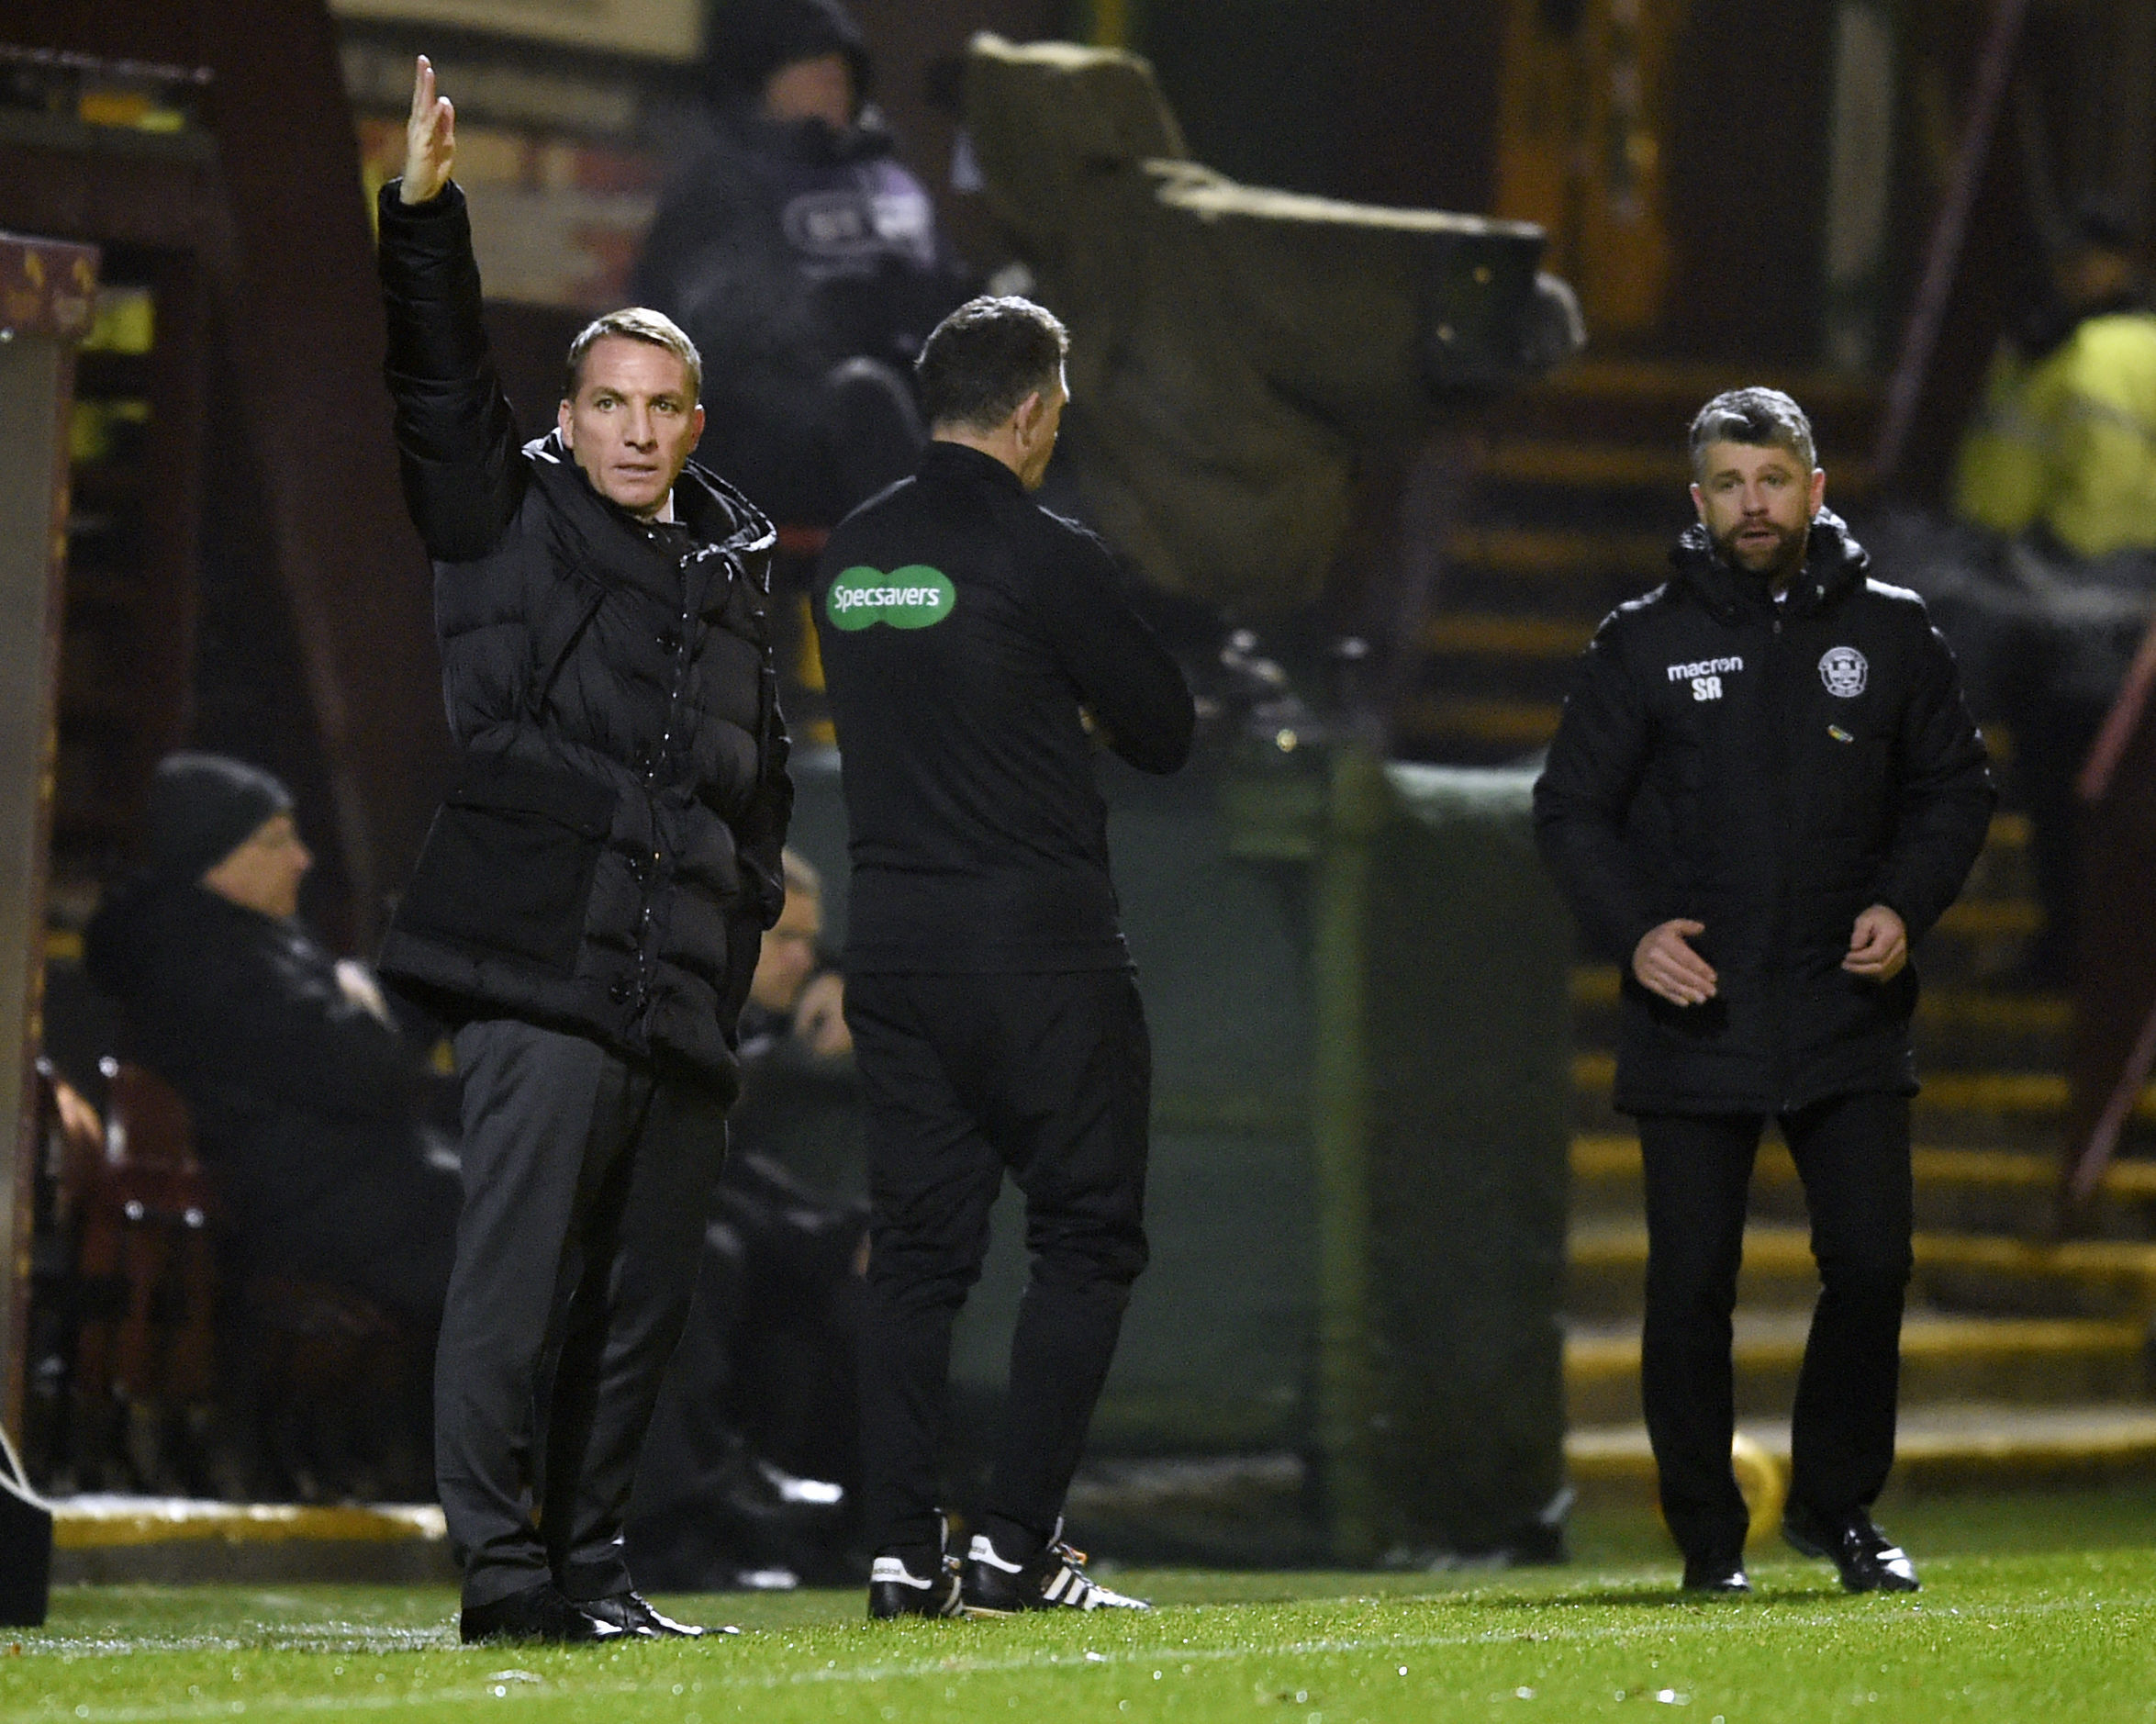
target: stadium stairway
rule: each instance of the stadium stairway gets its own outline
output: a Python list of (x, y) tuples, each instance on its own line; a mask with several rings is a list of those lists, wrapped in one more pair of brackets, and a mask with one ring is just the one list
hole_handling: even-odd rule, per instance
[[(2028, 821), (2010, 809), (1999, 815), (1970, 887), (1919, 954), (1927, 985), (1917, 1031), (1924, 1091), (1916, 1104), (1917, 1261), (1905, 1328), (1899, 1481), (1918, 1489), (2130, 1472), (2156, 1477), (2156, 1395), (2151, 1395), (2150, 1319), (2156, 1313), (2156, 1162), (2132, 1154), (2156, 1146), (2156, 1089), (2145, 1098), (2106, 1187), (2106, 1237), (2053, 1245), (2044, 1239), (2066, 1095), (2067, 1001), (2015, 984), (2042, 918), (2030, 891)], [(1690, 521), (1683, 432), (1699, 403), (1724, 387), (1765, 381), (1793, 393), (1813, 417), (1832, 505), (1861, 521), (1879, 401), (1868, 384), (1827, 376), (1739, 376), (1716, 368), (1596, 360), (1572, 366), (1496, 409), (1478, 482), (1449, 542), (1435, 609), (1423, 634), (1420, 675), (1396, 720), (1404, 753), (1457, 764), (1510, 762), (1547, 744), (1575, 658), (1608, 610), (1663, 579), (1670, 540)], [(1573, 980), (1578, 1128), (1566, 1321), (1570, 1471), (1582, 1490), (1652, 1493), (1653, 1469), (1637, 1401), (1639, 1315), (1646, 1257), (1637, 1140), (1610, 1105), (1618, 985), (1615, 968), (1583, 965)], [(1793, 1165), (1773, 1140), (1760, 1155), (1740, 1288), (1736, 1351), (1740, 1426), (1771, 1452), (1788, 1458), (1787, 1414), (1816, 1282)]]

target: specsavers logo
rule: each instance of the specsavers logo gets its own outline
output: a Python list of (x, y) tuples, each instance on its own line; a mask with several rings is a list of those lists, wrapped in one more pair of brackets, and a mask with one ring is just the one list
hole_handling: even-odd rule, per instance
[(948, 577), (932, 566), (917, 565), (900, 567), (888, 574), (865, 565), (849, 568), (835, 577), (826, 596), (826, 614), (833, 626), (844, 632), (862, 631), (882, 621), (902, 631), (926, 628), (941, 622), (950, 614), (955, 603), (955, 588)]

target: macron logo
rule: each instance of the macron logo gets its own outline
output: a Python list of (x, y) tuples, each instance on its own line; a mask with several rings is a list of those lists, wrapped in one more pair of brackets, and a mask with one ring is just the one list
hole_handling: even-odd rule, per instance
[(1690, 682), (1693, 699), (1697, 701), (1717, 700), (1723, 698), (1723, 676), (1743, 670), (1743, 660), (1737, 655), (1670, 666), (1666, 674), (1671, 682)]
[(1732, 656), (1702, 660), (1687, 664), (1671, 665), (1667, 670), (1668, 679), (1673, 682), (1687, 681), (1696, 677), (1723, 675), (1740, 671), (1744, 668), (1741, 657)]

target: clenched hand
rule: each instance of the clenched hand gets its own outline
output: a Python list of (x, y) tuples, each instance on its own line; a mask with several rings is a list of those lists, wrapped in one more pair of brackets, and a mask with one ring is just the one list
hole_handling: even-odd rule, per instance
[(1840, 967), (1852, 974), (1883, 982), (1892, 980), (1908, 961), (1907, 928), (1896, 912), (1883, 905), (1873, 905), (1860, 913), (1853, 926), (1849, 951)]

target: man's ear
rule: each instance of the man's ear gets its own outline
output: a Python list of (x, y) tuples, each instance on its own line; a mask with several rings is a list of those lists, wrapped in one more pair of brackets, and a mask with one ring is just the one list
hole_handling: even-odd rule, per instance
[[(1704, 525), (1706, 520), (1706, 511), (1702, 490), (1699, 485), (1695, 483), (1690, 487), (1690, 494), (1698, 518)], [(567, 409), (564, 403), (564, 415)]]
[(1815, 468), (1811, 475), (1809, 492), (1809, 514), (1815, 515), (1823, 505), (1826, 476), (1823, 468)]
[(1036, 390), (1030, 393), (1021, 403), (1014, 417), (1015, 429), (1022, 442), (1030, 445), (1037, 432), (1046, 411), (1045, 401), (1042, 393)]
[(573, 450), (574, 446), (573, 432), (573, 417), (572, 403), (565, 397), (558, 403), (557, 426), (564, 447)]

